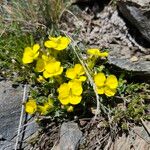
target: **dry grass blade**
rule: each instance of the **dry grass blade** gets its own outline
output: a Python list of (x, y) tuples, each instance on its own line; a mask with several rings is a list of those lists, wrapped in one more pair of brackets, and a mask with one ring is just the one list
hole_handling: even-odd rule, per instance
[(21, 0), (15, 0), (14, 1), (10, 1), (10, 2), (5, 4), (5, 3), (0, 4), (0, 15), (1, 15), (0, 19), (3, 20), (0, 22), (6, 25), (6, 24), (10, 26), (15, 22), (15, 23), (20, 24), (24, 32), (25, 31), (32, 32), (40, 27), (43, 28), (51, 28), (52, 25), (58, 25), (60, 18), (63, 13), (70, 4), (68, 0), (41, 0), (25, 0), (27, 1)]
[[(22, 123), (23, 119), (24, 111), (24, 105), (22, 105), (20, 118), (19, 122), (18, 131), (16, 138), (16, 142), (14, 148), (14, 150), (17, 150), (19, 139), (21, 128)], [(25, 103), (26, 98), (27, 86), (26, 84), (24, 87), (24, 91), (23, 96), (22, 103)]]

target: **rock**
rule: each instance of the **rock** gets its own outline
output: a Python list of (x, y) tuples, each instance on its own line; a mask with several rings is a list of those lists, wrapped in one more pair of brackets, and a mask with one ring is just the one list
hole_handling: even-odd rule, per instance
[(139, 60), (136, 56), (132, 56), (134, 57), (131, 57), (130, 61), (133, 62), (137, 62)]
[[(13, 149), (15, 144), (14, 143), (16, 138), (18, 126), (19, 124), (20, 115), (22, 103), (23, 91), (23, 87), (21, 86), (16, 87), (18, 88), (13, 88), (12, 86), (12, 82), (3, 80), (3, 81), (0, 82), (0, 133), (1, 137), (0, 142), (0, 150), (4, 150), (4, 149), (8, 150), (12, 150)], [(25, 132), (25, 137), (23, 138), (27, 138), (37, 130), (36, 124), (34, 123), (26, 127)], [(30, 120), (31, 122), (31, 117), (28, 117)], [(25, 119), (25, 115), (24, 117), (23, 121)], [(25, 146), (24, 144), (23, 148)]]
[[(133, 72), (138, 75), (145, 76), (143, 75), (148, 76), (150, 77), (150, 61), (143, 60), (139, 59), (137, 62), (137, 58), (135, 63), (135, 61), (131, 61), (130, 59), (126, 57), (126, 53), (129, 54), (131, 53), (131, 50), (127, 47), (124, 46), (124, 47), (117, 44), (110, 44), (110, 46), (111, 50), (109, 54), (108, 61), (109, 63), (114, 65), (120, 68), (128, 71)], [(123, 53), (124, 51), (124, 55)]]
[(149, 43), (150, 45), (150, 20), (145, 14), (144, 16), (144, 12), (140, 9), (140, 6), (135, 3), (127, 2), (119, 1), (117, 5), (119, 10), (123, 16), (125, 18), (140, 32), (144, 39), (146, 39)]
[[(150, 149), (150, 145), (148, 144), (150, 141), (150, 140), (149, 136), (145, 130), (142, 126), (138, 127), (140, 126), (135, 126), (135, 128), (134, 126), (130, 132), (129, 130), (129, 134), (128, 136), (124, 134), (121, 134), (123, 135), (115, 139), (114, 143), (111, 145), (110, 150), (114, 150), (112, 149), (119, 150), (127, 150), (131, 149), (132, 146), (134, 148), (132, 149), (141, 150), (148, 150)], [(150, 124), (147, 124), (148, 127), (150, 127)]]
[(136, 3), (142, 6), (145, 6), (149, 4), (150, 2), (149, 0), (129, 0)]
[(82, 136), (82, 132), (79, 129), (77, 124), (75, 123), (67, 122), (69, 123), (63, 123), (61, 127), (60, 136), (60, 142), (58, 147), (56, 148), (59, 150), (77, 150), (78, 148), (79, 142)]

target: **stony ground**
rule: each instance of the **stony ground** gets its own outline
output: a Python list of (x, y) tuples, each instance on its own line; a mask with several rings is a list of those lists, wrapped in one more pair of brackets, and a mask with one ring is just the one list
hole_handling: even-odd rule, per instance
[[(13, 83), (11, 81), (7, 81), (4, 80), (0, 81), (0, 150), (10, 150), (14, 149), (19, 123), (21, 110), (22, 104), (23, 92), (23, 88), (21, 85), (16, 87), (13, 87)], [(25, 146), (27, 150), (28, 149), (27, 146), (28, 137), (29, 137), (34, 133), (37, 131), (37, 124), (35, 124), (29, 116), (24, 115), (22, 124), (21, 129), (20, 140), (18, 140), (23, 142), (19, 143), (20, 146), (25, 149)], [(23, 127), (23, 125), (25, 125), (30, 122), (32, 122), (32, 124)]]
[[(120, 14), (119, 10), (115, 7), (107, 4), (99, 13), (94, 7), (90, 8), (87, 6), (82, 10), (77, 7), (78, 6), (73, 6), (76, 11), (68, 12), (64, 15), (69, 18), (66, 20), (62, 20), (60, 26), (67, 34), (71, 34), (76, 39), (78, 39), (77, 43), (84, 42), (89, 47), (96, 47), (109, 48), (110, 52), (109, 63), (126, 70), (130, 72), (131, 71), (137, 75), (137, 74), (148, 82), (150, 82), (146, 79), (150, 79), (150, 47), (149, 43), (145, 46), (140, 43), (131, 35), (129, 25), (128, 27), (127, 23)], [(62, 125), (58, 123), (50, 122), (46, 129), (39, 132), (39, 135), (34, 134), (31, 139), (25, 140), (27, 138), (38, 130), (35, 123), (29, 124), (25, 132), (26, 136), (23, 138), (21, 146), (27, 147), (23, 149), (44, 150), (54, 149), (57, 150), (66, 150), (70, 149), (73, 150), (77, 149), (86, 150), (97, 150), (101, 149), (110, 150), (128, 150), (132, 149), (141, 150), (150, 150), (150, 136), (146, 130), (150, 129), (150, 125), (147, 121), (146, 123), (140, 126), (134, 126), (131, 131), (127, 134), (123, 133), (118, 133), (115, 139), (111, 139), (111, 132), (102, 126), (102, 122), (103, 118), (98, 117), (96, 121), (91, 120), (90, 118), (86, 118), (81, 120), (65, 123)], [(3, 80), (0, 83), (0, 150), (12, 150), (14, 147), (19, 122), (22, 103), (23, 87), (19, 86), (14, 88), (12, 86), (12, 82)], [(141, 5), (143, 10), (149, 0), (131, 0)], [(25, 146), (26, 142), (33, 144), (30, 148)], [(30, 119), (28, 123), (32, 122)], [(22, 133), (20, 137), (24, 136)], [(73, 33), (77, 32), (77, 34)]]

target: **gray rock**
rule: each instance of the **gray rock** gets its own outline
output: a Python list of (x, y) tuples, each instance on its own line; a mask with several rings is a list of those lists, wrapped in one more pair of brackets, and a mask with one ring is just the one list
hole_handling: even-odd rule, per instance
[(63, 123), (61, 127), (60, 136), (60, 141), (59, 145), (57, 149), (62, 150), (77, 150), (78, 148), (79, 142), (82, 136), (82, 132), (79, 129), (77, 124), (75, 123), (67, 122), (69, 123)]
[(145, 6), (150, 3), (150, 0), (129, 0), (136, 3), (142, 6)]
[[(23, 87), (21, 86), (16, 87), (18, 88), (13, 88), (12, 86), (12, 82), (3, 80), (3, 81), (0, 82), (0, 134), (1, 138), (0, 139), (0, 150), (11, 150), (14, 148), (17, 131), (19, 123), (21, 109), (22, 103), (23, 91)], [(28, 126), (27, 126), (25, 130), (25, 137), (23, 138), (27, 138), (37, 130), (37, 128), (35, 124), (33, 124)], [(30, 119), (29, 123), (31, 120), (31, 117), (27, 117), (30, 118)], [(23, 119), (24, 121), (25, 119), (25, 115)], [(24, 145), (23, 147), (26, 145), (22, 144)]]
[(142, 35), (144, 39), (145, 37), (145, 39), (150, 42), (150, 19), (146, 16), (145, 16), (143, 11), (142, 13), (142, 11), (139, 7), (139, 6), (134, 3), (124, 2), (120, 1), (119, 3), (118, 1), (118, 7), (123, 16), (136, 28), (137, 28)]
[(110, 64), (116, 65), (117, 66), (125, 70), (134, 72), (140, 75), (146, 75), (150, 77), (150, 61), (142, 60), (140, 59), (135, 62), (130, 59), (128, 59), (132, 56), (129, 56), (129, 58), (125, 57), (128, 56), (125, 54), (129, 54), (128, 55), (132, 52), (131, 51), (128, 47), (124, 47), (117, 44), (111, 44), (110, 47), (112, 51), (109, 54), (108, 60)]

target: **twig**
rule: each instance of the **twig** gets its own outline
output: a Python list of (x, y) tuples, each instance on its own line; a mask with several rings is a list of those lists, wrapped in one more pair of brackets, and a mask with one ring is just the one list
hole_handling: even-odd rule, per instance
[[(24, 105), (22, 105), (21, 113), (20, 118), (18, 129), (18, 134), (17, 132), (16, 140), (14, 148), (14, 150), (17, 150), (18, 143), (19, 141), (19, 137), (21, 129), (22, 122), (24, 113)], [(26, 93), (27, 85), (24, 86), (24, 91), (23, 96), (22, 103), (24, 103), (26, 98)]]

